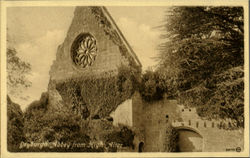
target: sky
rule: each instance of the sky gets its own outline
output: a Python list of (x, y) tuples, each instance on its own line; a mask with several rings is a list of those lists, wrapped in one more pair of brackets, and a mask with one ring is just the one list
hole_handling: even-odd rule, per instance
[[(73, 18), (74, 7), (11, 7), (7, 9), (7, 19), (8, 37), (10, 37), (10, 43), (17, 50), (19, 58), (31, 64), (32, 71), (28, 78), (32, 83), (32, 86), (24, 91), (18, 97), (10, 98), (15, 102), (21, 105), (21, 109), (24, 110), (33, 100), (39, 100), (42, 92), (46, 92), (49, 80), (49, 73), (50, 67), (55, 59), (58, 46), (63, 42)], [(152, 58), (157, 55), (157, 46), (162, 42), (159, 36), (162, 33), (156, 27), (163, 24), (164, 14), (167, 8), (165, 7), (123, 7), (111, 6), (107, 8), (116, 23), (138, 57), (142, 64), (144, 70), (155, 65), (156, 61)]]

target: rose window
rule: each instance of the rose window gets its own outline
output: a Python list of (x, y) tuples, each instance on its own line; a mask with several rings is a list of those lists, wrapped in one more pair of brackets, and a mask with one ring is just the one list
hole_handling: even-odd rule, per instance
[(86, 66), (91, 66), (95, 60), (97, 53), (97, 47), (95, 38), (92, 35), (88, 34), (82, 34), (78, 36), (72, 46), (72, 58), (75, 64), (80, 67), (83, 68), (88, 67)]

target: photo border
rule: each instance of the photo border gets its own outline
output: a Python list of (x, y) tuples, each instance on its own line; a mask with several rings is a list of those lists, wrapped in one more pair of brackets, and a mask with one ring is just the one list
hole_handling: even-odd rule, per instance
[[(1, 9), (1, 34), (0, 32), (1, 40), (0, 44), (1, 48), (1, 85), (0, 83), (1, 91), (1, 156), (6, 157), (63, 157), (61, 158), (70, 157), (137, 157), (205, 157), (238, 157), (249, 156), (249, 37), (249, 2), (246, 0), (208, 0), (204, 1), (194, 0), (188, 1), (180, 0), (176, 1), (172, 0), (141, 0), (143, 1), (135, 0), (101, 0), (69, 1), (67, 0), (59, 1), (0, 1)], [(244, 110), (245, 121), (244, 136), (244, 152), (198, 152), (182, 153), (184, 152), (176, 153), (149, 152), (141, 153), (123, 152), (115, 153), (108, 153), (104, 152), (100, 153), (91, 153), (83, 152), (79, 153), (69, 152), (65, 153), (65, 152), (20, 152), (13, 153), (7, 151), (7, 103), (6, 78), (7, 74), (6, 69), (6, 26), (7, 22), (6, 17), (8, 7), (31, 7), (33, 6), (42, 7), (55, 6), (59, 7), (74, 6), (243, 6), (244, 8), (244, 84), (245, 88), (244, 97), (244, 101), (245, 105)]]

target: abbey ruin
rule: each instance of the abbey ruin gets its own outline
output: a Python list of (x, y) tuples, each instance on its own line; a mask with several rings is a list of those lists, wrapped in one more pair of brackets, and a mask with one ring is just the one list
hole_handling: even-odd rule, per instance
[[(105, 79), (105, 76), (115, 76), (119, 73), (118, 68), (122, 65), (141, 71), (142, 66), (135, 53), (117, 26), (109, 13), (105, 7), (76, 7), (73, 20), (64, 41), (58, 48), (56, 55), (56, 59), (51, 67), (50, 74), (50, 81), (48, 89), (50, 110), (57, 111), (62, 109), (66, 100), (68, 106), (72, 107), (81, 106), (85, 112), (84, 119), (109, 119), (114, 126), (124, 125), (137, 130), (133, 142), (134, 148), (128, 151), (164, 152), (166, 141), (165, 137), (166, 133), (166, 125), (171, 124), (179, 133), (178, 145), (180, 151), (187, 152), (193, 151), (200, 152), (207, 152), (211, 151), (216, 152), (224, 152), (228, 149), (237, 148), (244, 149), (244, 133), (243, 129), (231, 130), (227, 130), (227, 127), (231, 127), (234, 122), (218, 120), (205, 120), (199, 117), (194, 108), (188, 108), (178, 104), (176, 100), (172, 100), (165, 97), (161, 100), (153, 103), (148, 103), (143, 101), (139, 93), (136, 91), (131, 94), (129, 98), (124, 97), (121, 103), (114, 103), (114, 106), (106, 105), (98, 106), (78, 97), (76, 100), (64, 99), (68, 96), (61, 91), (56, 86), (66, 81), (77, 79), (78, 81), (84, 78), (90, 78)], [(81, 94), (85, 93), (83, 88), (79, 90)], [(100, 96), (96, 96), (97, 101)], [(99, 137), (97, 133), (96, 140)], [(96, 123), (93, 128), (97, 127)]]

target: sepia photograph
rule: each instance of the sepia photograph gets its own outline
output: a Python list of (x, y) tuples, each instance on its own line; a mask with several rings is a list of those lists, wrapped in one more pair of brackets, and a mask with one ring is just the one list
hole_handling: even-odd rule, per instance
[(93, 154), (97, 157), (131, 157), (155, 157), (182, 156), (186, 157), (199, 156), (249, 156), (249, 44), (248, 1), (241, 0), (236, 3), (225, 1), (218, 4), (214, 1), (209, 1), (202, 3), (174, 3), (174, 1), (145, 2), (119, 1), (113, 3), (105, 1), (88, 2), (78, 1), (70, 3), (70, 1), (57, 1), (49, 3), (32, 1), (2, 1), (1, 6), (1, 157), (7, 157), (44, 156), (64, 157), (73, 154), (86, 156)]

